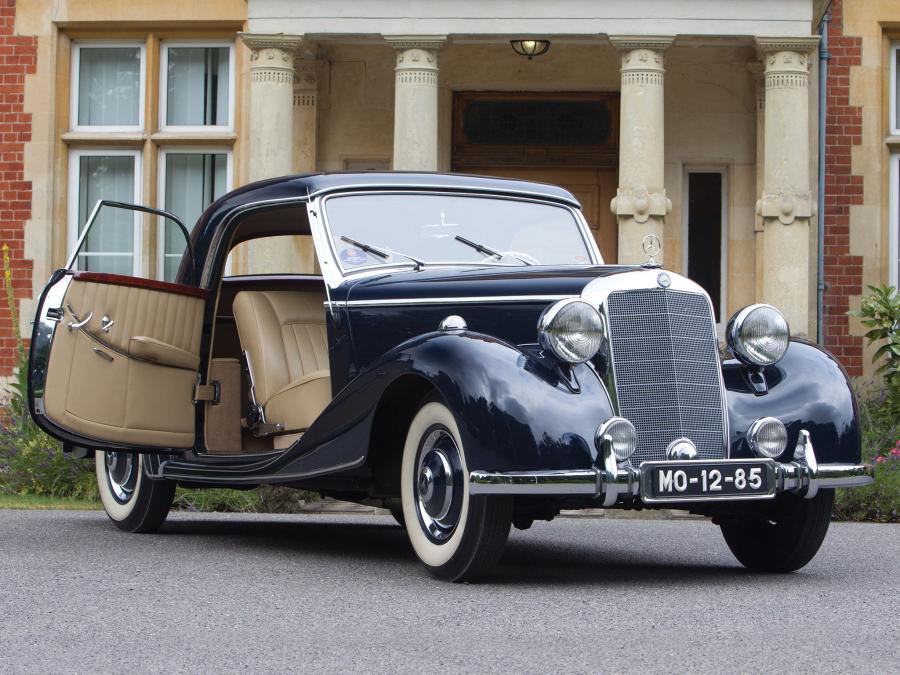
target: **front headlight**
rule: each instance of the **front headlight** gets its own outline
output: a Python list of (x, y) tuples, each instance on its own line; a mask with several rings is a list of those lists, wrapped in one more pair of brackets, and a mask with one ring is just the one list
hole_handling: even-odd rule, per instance
[(538, 323), (539, 342), (544, 349), (548, 349), (561, 360), (571, 363), (581, 363), (593, 357), (600, 349), (604, 335), (603, 321), (598, 311), (585, 301), (575, 298), (570, 298), (553, 304), (543, 312)]
[(776, 363), (784, 356), (790, 340), (790, 332), (788, 324), (781, 312), (769, 305), (757, 304), (746, 307), (735, 314), (730, 321), (727, 330), (728, 345), (738, 359), (749, 365), (766, 366)]

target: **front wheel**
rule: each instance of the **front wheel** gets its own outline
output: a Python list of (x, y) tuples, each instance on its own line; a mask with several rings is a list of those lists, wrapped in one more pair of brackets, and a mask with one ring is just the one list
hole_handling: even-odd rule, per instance
[(133, 452), (97, 450), (95, 454), (96, 474), (99, 492), (105, 511), (114, 524), (121, 530), (138, 533), (154, 532), (160, 528), (167, 516), (174, 499), (176, 484), (171, 481), (149, 479), (143, 471), (143, 456)]
[(411, 543), (418, 557), (433, 576), (454, 581), (469, 581), (488, 575), (498, 562), (507, 541), (513, 513), (513, 498), (502, 496), (470, 496), (465, 452), (454, 416), (442, 402), (432, 400), (422, 406), (411, 423), (404, 447), (401, 471), (401, 493), (404, 523)]
[(727, 544), (739, 562), (749, 569), (757, 572), (780, 573), (792, 572), (805, 566), (817, 553), (826, 535), (830, 522), (834, 500), (834, 490), (823, 489), (812, 499), (808, 500), (795, 495), (787, 494), (779, 496), (770, 509), (751, 519), (730, 520), (721, 523), (721, 529)]

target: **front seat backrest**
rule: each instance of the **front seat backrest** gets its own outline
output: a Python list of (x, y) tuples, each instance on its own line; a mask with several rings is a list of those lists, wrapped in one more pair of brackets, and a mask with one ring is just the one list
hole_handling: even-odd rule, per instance
[(271, 396), (291, 383), (315, 372), (329, 370), (323, 294), (311, 292), (265, 291), (241, 291), (236, 296), (232, 306), (242, 349), (246, 351), (253, 378), (254, 393), (258, 404), (264, 407)]

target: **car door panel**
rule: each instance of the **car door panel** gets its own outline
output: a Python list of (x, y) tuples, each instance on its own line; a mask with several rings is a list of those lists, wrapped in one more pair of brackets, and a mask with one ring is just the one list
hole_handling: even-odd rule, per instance
[(193, 390), (197, 378), (205, 292), (192, 287), (105, 274), (78, 272), (71, 278), (62, 303), (62, 319), (54, 331), (47, 370), (43, 401), (44, 414), (55, 425), (73, 434), (97, 441), (142, 446), (190, 448), (194, 442), (194, 421)]

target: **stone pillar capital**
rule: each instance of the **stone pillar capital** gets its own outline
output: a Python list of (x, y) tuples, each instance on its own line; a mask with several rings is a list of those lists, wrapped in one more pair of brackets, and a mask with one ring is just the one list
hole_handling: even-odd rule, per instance
[(384, 40), (396, 49), (401, 50), (412, 49), (416, 49), (436, 51), (445, 47), (447, 43), (447, 35), (383, 35)]
[(668, 49), (674, 43), (674, 36), (610, 36), (609, 41), (615, 48), (621, 51), (630, 51), (643, 49), (648, 50), (662, 52)]
[(812, 51), (817, 48), (820, 40), (819, 36), (807, 36), (805, 37), (756, 37), (755, 40), (756, 49), (761, 58), (764, 56), (774, 52), (794, 52), (808, 55)]
[(283, 35), (239, 33), (240, 37), (251, 51), (250, 60), (251, 82), (258, 82), (266, 81), (292, 84), (294, 75), (294, 55), (301, 47), (303, 40), (300, 36), (287, 36)]

